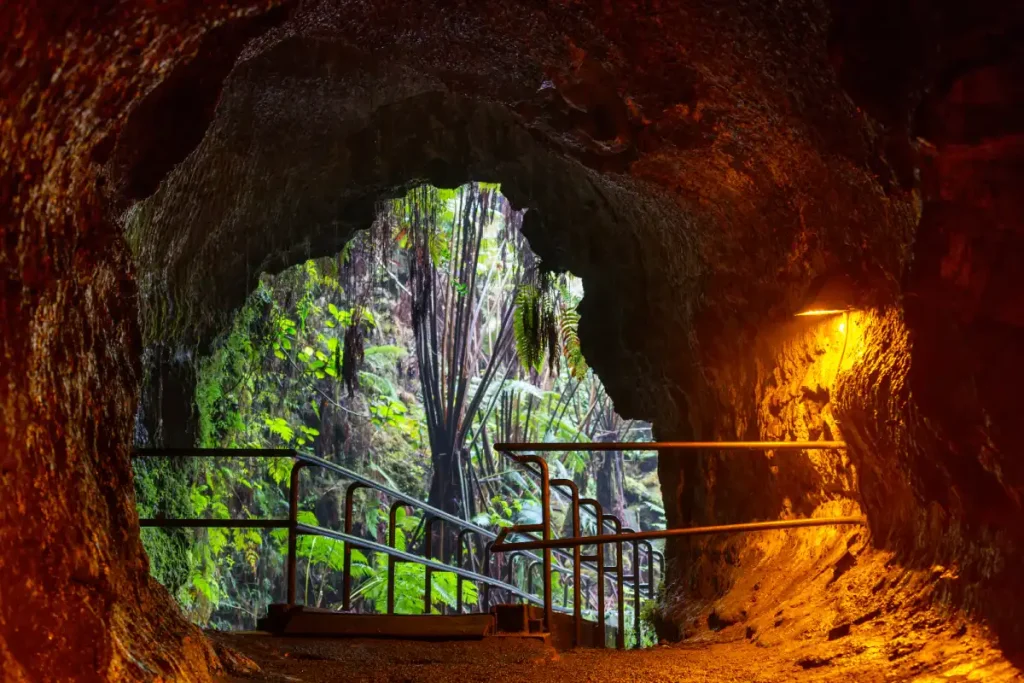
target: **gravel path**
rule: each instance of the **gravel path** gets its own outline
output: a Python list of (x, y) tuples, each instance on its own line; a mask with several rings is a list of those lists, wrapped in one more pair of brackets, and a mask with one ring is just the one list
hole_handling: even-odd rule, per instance
[(810, 653), (807, 643), (770, 649), (745, 641), (663, 646), (637, 652), (580, 650), (558, 653), (537, 640), (501, 639), (438, 643), (394, 640), (277, 638), (264, 635), (215, 635), (216, 641), (251, 658), (262, 670), (245, 674), (239, 669), (229, 681), (297, 681), (305, 683), (351, 682), (370, 683), (502, 683), (506, 682), (681, 683), (736, 681), (763, 683), (787, 681), (916, 681), (923, 683), (976, 680), (995, 681), (1021, 681), (1019, 671), (1004, 659), (981, 656), (979, 652), (939, 653), (924, 653), (893, 661), (868, 649), (840, 650), (817, 647)]

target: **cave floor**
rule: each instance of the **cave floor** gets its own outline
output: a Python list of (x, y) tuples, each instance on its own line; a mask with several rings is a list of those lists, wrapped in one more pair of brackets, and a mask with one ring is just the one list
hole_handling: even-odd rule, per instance
[(392, 640), (280, 638), (256, 634), (216, 634), (215, 642), (252, 659), (261, 671), (246, 674), (239, 663), (227, 681), (364, 682), (503, 682), (566, 683), (570, 681), (670, 683), (745, 681), (766, 683), (781, 681), (915, 681), (922, 683), (957, 681), (1022, 681), (1020, 670), (990, 650), (967, 643), (935, 642), (893, 660), (887, 650), (861, 646), (836, 648), (805, 642), (767, 648), (746, 641), (691, 643), (661, 646), (641, 651), (585, 650), (558, 652), (537, 640), (489, 639), (482, 641), (429, 642)]

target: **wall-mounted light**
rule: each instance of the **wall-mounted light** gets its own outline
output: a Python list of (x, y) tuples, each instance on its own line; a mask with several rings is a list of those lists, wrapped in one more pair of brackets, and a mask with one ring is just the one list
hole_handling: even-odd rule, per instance
[(852, 280), (846, 276), (831, 276), (824, 281), (817, 291), (795, 316), (814, 316), (835, 315), (849, 312), (853, 307), (855, 290)]
[(856, 291), (853, 281), (845, 275), (830, 276), (823, 281), (814, 294), (795, 316), (816, 316), (839, 315), (843, 316), (837, 326), (843, 341), (836, 368), (833, 384), (838, 380), (839, 375), (845, 355), (849, 338), (847, 331), (850, 320), (850, 313), (854, 308), (854, 304), (856, 300)]

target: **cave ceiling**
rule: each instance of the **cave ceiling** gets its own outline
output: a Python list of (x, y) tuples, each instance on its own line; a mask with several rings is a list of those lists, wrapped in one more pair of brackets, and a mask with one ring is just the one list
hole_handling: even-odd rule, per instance
[[(615, 3), (598, 12), (574, 3), (542, 10), (524, 3), (394, 4), (343, 2), (228, 24), (136, 108), (106, 166), (137, 262), (148, 336), (208, 340), (252, 288), (259, 274), (339, 250), (355, 230), (370, 226), (378, 199), (397, 196), (420, 182), (451, 186), (471, 180), (497, 181), (516, 207), (531, 209), (525, 231), (542, 260), (582, 276), (587, 290), (581, 333), (587, 356), (604, 376), (622, 412), (647, 417), (685, 412), (687, 403), (676, 387), (693, 384), (701, 329), (743, 334), (767, 316), (790, 313), (818, 275), (843, 270), (873, 282), (876, 297), (891, 297), (908, 253), (915, 216), (908, 182), (886, 163), (883, 130), (856, 107), (838, 83), (828, 58), (828, 12), (811, 2), (773, 10), (752, 6), (659, 6), (643, 13), (630, 3)], [(191, 116), (167, 117), (165, 108), (188, 97), (206, 98)], [(640, 391), (630, 374), (665, 378)], [(156, 127), (164, 144), (145, 136)], [(227, 71), (225, 53), (238, 58)]]

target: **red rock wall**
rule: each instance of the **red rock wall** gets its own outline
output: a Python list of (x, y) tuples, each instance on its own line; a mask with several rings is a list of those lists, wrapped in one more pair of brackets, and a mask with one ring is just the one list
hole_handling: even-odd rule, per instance
[(219, 664), (199, 631), (184, 621), (166, 592), (148, 577), (148, 564), (139, 541), (128, 456), (138, 397), (139, 341), (135, 287), (122, 234), (105, 213), (98, 168), (128, 110), (181, 59), (195, 50), (203, 30), (247, 7), (183, 2), (160, 4), (28, 2), (6, 4), (0, 12), (3, 55), (0, 65), (0, 142), (3, 154), (0, 170), (0, 378), (0, 489), (0, 667), (6, 680), (116, 680), (176, 677), (203, 681)]

